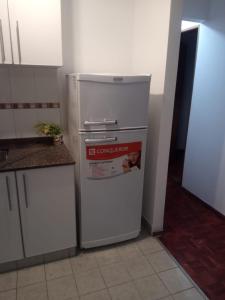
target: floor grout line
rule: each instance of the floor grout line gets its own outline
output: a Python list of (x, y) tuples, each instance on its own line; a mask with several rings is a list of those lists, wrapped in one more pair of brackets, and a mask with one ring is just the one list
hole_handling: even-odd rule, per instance
[[(71, 274), (66, 274), (47, 280), (47, 272), (45, 263), (42, 264), (44, 269), (44, 280), (26, 285), (22, 287), (18, 287), (18, 271), (16, 271), (16, 288), (3, 291), (5, 292), (12, 290), (16, 290), (16, 299), (18, 300), (18, 289), (44, 282), (47, 294), (47, 298), (49, 299), (48, 282), (54, 280), (62, 278), (69, 276), (73, 277), (74, 282), (77, 293), (78, 299), (84, 296), (89, 295), (100, 292), (106, 290), (109, 295), (110, 299), (112, 300), (112, 297), (110, 293), (110, 288), (118, 287), (129, 283), (133, 283), (132, 284), (140, 297), (142, 299), (139, 289), (137, 287), (136, 282), (152, 276), (156, 276), (168, 292), (168, 296), (170, 295), (173, 299), (173, 296), (186, 291), (190, 290), (194, 288), (202, 295), (204, 299), (208, 299), (206, 296), (193, 280), (190, 277), (187, 273), (178, 262), (171, 254), (165, 246), (157, 238), (153, 238), (162, 245), (162, 249), (155, 251), (147, 253), (146, 250), (142, 250), (138, 245), (136, 245), (139, 252), (141, 253), (136, 256), (130, 258), (145, 258), (146, 262), (152, 267), (153, 273), (142, 276), (135, 278), (133, 278), (126, 264), (126, 258), (120, 253), (119, 248), (120, 246), (116, 245), (111, 248), (107, 248), (106, 250), (115, 249), (119, 259), (118, 261), (108, 263), (104, 264), (99, 263), (98, 259), (96, 257), (96, 253), (101, 253), (95, 250), (88, 253), (95, 253), (94, 257), (96, 262), (96, 267), (90, 268), (89, 270), (85, 270), (83, 274), (90, 271), (94, 270), (98, 270), (100, 274), (102, 280), (104, 284), (104, 288), (91, 292), (80, 295), (78, 288), (77, 280), (77, 276), (75, 273), (71, 259), (77, 257), (68, 258), (71, 271)], [(174, 269), (180, 269), (182, 273), (186, 276), (193, 286), (182, 290), (175, 293), (171, 293), (163, 281), (160, 277), (160, 274)], [(128, 281), (113, 285), (109, 287), (106, 282), (102, 272), (102, 268), (109, 267), (118, 264), (123, 264), (124, 268), (129, 276), (129, 280)], [(149, 260), (148, 257), (164, 250), (175, 263), (177, 267), (172, 267), (162, 271), (158, 272), (155, 269), (153, 265)], [(128, 245), (132, 245), (131, 241)], [(137, 243), (134, 241), (134, 245)], [(128, 258), (129, 260), (129, 252), (128, 254)], [(63, 259), (58, 261), (63, 261)], [(81, 254), (83, 253), (81, 250)], [(126, 246), (126, 244), (123, 245)]]
[(206, 300), (208, 300), (208, 298), (205, 294), (201, 289), (190, 276), (184, 269), (181, 265), (176, 259), (165, 246), (158, 238), (156, 238), (161, 245), (170, 257), (177, 265), (177, 266), (184, 274), (190, 281), (193, 285), (193, 287), (195, 287), (205, 299)]
[(43, 266), (44, 268), (44, 275), (46, 284), (47, 296), (48, 300), (50, 299), (49, 294), (47, 280), (46, 270), (46, 266), (44, 262)]

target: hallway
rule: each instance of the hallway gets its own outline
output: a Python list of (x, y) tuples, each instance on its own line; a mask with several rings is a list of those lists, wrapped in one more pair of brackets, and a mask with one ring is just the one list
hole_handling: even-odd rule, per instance
[(180, 185), (180, 180), (177, 180), (179, 172), (175, 167), (172, 171), (170, 168), (170, 174), (168, 179), (166, 205), (165, 214), (165, 230), (160, 239), (161, 241), (196, 283), (206, 294), (212, 300), (225, 300), (225, 218), (214, 211), (194, 196), (183, 189)]

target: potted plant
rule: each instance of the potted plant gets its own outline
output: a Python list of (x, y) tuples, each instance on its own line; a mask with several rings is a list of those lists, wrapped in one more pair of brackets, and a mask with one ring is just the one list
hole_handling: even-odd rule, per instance
[(62, 144), (62, 135), (63, 131), (61, 127), (58, 125), (54, 123), (40, 122), (39, 123), (35, 125), (35, 127), (37, 131), (38, 134), (40, 134), (51, 137), (53, 140), (54, 144)]

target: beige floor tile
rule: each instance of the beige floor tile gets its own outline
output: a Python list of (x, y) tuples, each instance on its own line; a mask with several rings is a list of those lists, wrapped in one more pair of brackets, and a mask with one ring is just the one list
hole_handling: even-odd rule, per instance
[(119, 252), (117, 248), (114, 248), (110, 249), (102, 250), (95, 252), (95, 257), (96, 255), (97, 262), (99, 266), (104, 266), (108, 264), (111, 264), (116, 263), (121, 261), (121, 256), (120, 258)]
[(174, 268), (178, 267), (177, 266), (177, 265), (172, 258), (168, 255), (166, 251), (159, 251), (161, 252), (152, 253), (154, 254), (149, 254), (146, 256), (149, 261), (153, 267), (156, 272), (160, 272), (165, 271)]
[(5, 291), (16, 288), (17, 276), (17, 272), (10, 272), (6, 273), (0, 274), (0, 291)]
[(16, 290), (9, 290), (11, 291), (4, 292), (0, 292), (0, 300), (16, 300)]
[(192, 289), (184, 291), (173, 296), (174, 298), (174, 300), (204, 300), (205, 298), (194, 288), (192, 288)]
[(46, 275), (46, 279), (49, 280), (53, 279), (58, 278), (72, 274), (72, 268), (69, 259), (64, 259), (66, 260), (63, 260), (46, 264), (45, 267)]
[(98, 266), (96, 258), (94, 253), (89, 253), (85, 254), (81, 254), (78, 256), (71, 258), (71, 263), (74, 274), (75, 273), (79, 275), (80, 272), (83, 272), (88, 271), (92, 269), (96, 269)]
[(78, 291), (80, 295), (84, 295), (90, 293), (105, 289), (105, 285), (103, 279), (99, 270), (98, 269), (94, 269), (86, 272), (82, 272), (79, 276), (75, 274)]
[(152, 275), (154, 272), (153, 268), (144, 256), (138, 256), (138, 257), (127, 259), (125, 262), (126, 267), (130, 275), (133, 279), (136, 279), (150, 275)]
[(169, 296), (169, 292), (161, 281), (158, 277), (157, 275), (152, 275), (135, 281), (137, 288), (142, 298), (142, 300), (156, 300)]
[(120, 255), (123, 261), (124, 260), (135, 258), (143, 255), (142, 254), (142, 253), (138, 247), (135, 243), (129, 243), (129, 244), (121, 246), (120, 246), (117, 248)]
[(163, 250), (163, 248), (156, 238), (150, 237), (148, 237), (142, 240), (136, 241), (137, 245), (144, 255), (145, 255), (159, 251)]
[(107, 290), (104, 290), (97, 292), (86, 295), (81, 297), (80, 300), (111, 300), (111, 299)]
[(106, 266), (101, 268), (101, 272), (103, 276), (105, 282), (108, 287), (110, 287), (127, 282), (131, 280), (131, 278), (128, 272), (124, 263), (116, 263), (118, 264), (114, 264)]
[(40, 284), (31, 285), (17, 289), (17, 300), (48, 300), (47, 292), (46, 283), (38, 283)]
[(186, 289), (188, 289), (192, 287), (192, 283), (189, 280), (183, 273), (179, 268), (175, 268), (177, 269), (172, 269), (158, 274), (170, 292), (173, 294), (177, 293)]
[(36, 283), (45, 281), (45, 274), (44, 267), (42, 264), (41, 266), (37, 266), (29, 268), (28, 268), (18, 271), (18, 274), (17, 287), (21, 287)]
[(140, 296), (137, 289), (134, 284), (130, 282), (125, 284), (116, 286), (109, 289), (109, 290), (112, 300), (141, 300)]
[(76, 285), (75, 280), (72, 275), (69, 275), (67, 276), (51, 280), (47, 282), (47, 284), (49, 300), (67, 300), (71, 298), (72, 299), (78, 299), (78, 295)]

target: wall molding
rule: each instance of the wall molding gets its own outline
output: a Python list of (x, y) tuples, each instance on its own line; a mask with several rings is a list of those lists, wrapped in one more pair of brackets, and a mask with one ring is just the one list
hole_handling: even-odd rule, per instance
[(0, 110), (9, 109), (41, 109), (56, 108), (60, 108), (60, 103), (58, 102), (32, 102), (14, 103), (10, 103), (4, 102), (6, 103), (0, 103)]

